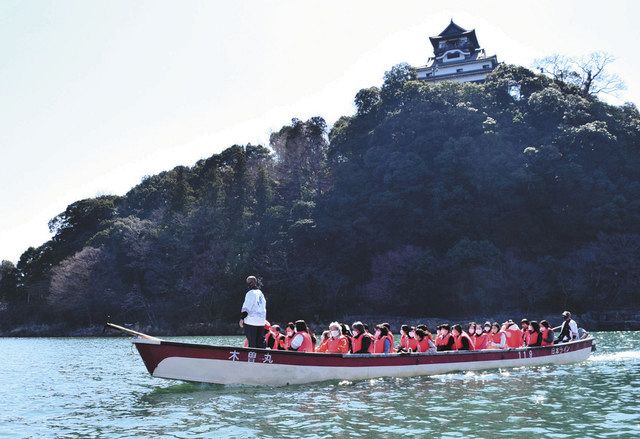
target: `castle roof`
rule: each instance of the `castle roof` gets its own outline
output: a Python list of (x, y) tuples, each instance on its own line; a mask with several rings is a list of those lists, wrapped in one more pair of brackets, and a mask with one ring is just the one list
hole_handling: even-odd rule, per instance
[(437, 36), (445, 37), (453, 35), (456, 35), (464, 33), (468, 31), (455, 23), (451, 19), (450, 24)]
[(439, 44), (442, 41), (454, 40), (462, 37), (466, 37), (469, 43), (470, 48), (475, 49), (480, 47), (475, 33), (475, 29), (467, 30), (458, 25), (451, 20), (448, 26), (437, 36), (429, 37), (435, 53), (440, 53)]

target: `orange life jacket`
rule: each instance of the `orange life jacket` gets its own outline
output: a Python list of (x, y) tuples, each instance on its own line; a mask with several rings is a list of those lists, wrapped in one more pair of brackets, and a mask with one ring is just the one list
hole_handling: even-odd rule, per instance
[(327, 353), (348, 353), (349, 349), (349, 343), (347, 337), (343, 335), (341, 335), (335, 339), (331, 337), (327, 339)]
[[(501, 330), (494, 334), (495, 333), (490, 333), (491, 341), (494, 343), (499, 345), (501, 342), (502, 335), (505, 334), (505, 339), (506, 337), (506, 332)], [(505, 345), (505, 349), (507, 347), (506, 343)]]
[(543, 329), (542, 332), (542, 337), (541, 346), (549, 346), (553, 345), (553, 342), (546, 342), (545, 339), (548, 339), (550, 334), (548, 334), (552, 331), (549, 327), (548, 329)]
[(314, 345), (311, 338), (310, 334), (304, 331), (296, 333), (302, 335), (303, 339), (303, 341), (299, 348), (298, 347), (297, 352), (314, 352)]
[(429, 340), (431, 340), (431, 338), (427, 335), (420, 341), (417, 340), (417, 338), (413, 338), (416, 340), (416, 351), (419, 352), (427, 352), (429, 349)]
[(474, 343), (475, 350), (479, 350), (486, 349), (488, 344), (488, 334), (483, 332), (479, 335), (476, 334), (475, 338)]
[[(452, 337), (453, 337), (451, 333), (450, 332), (443, 336), (441, 337), (440, 344), (436, 345), (438, 347), (447, 347), (449, 344)], [(454, 349), (453, 345), (451, 349)]]
[(352, 336), (351, 339), (352, 352), (355, 353), (359, 351), (361, 349), (362, 345), (362, 338), (365, 334), (358, 334), (358, 336)]
[(402, 334), (400, 340), (400, 347), (406, 349), (404, 350), (408, 349), (408, 344), (409, 336), (404, 334)]
[(265, 345), (268, 347), (272, 347), (269, 345), (273, 344), (273, 345), (272, 349), (277, 350), (282, 349), (283, 347), (282, 335), (278, 333), (276, 334), (275, 334), (270, 331), (265, 334)]
[(467, 339), (469, 348), (467, 349), (470, 351), (476, 350), (474, 348), (474, 342), (471, 338), (467, 333), (463, 331), (459, 336), (455, 337), (454, 348), (456, 350), (463, 350), (462, 338)]
[(415, 352), (417, 351), (418, 347), (418, 340), (414, 337), (408, 339), (408, 349), (410, 349)]
[[(384, 344), (385, 340), (389, 340), (388, 334), (387, 336), (383, 336), (380, 338), (374, 338), (373, 343), (374, 346), (373, 353), (384, 353)], [(391, 354), (392, 350), (390, 347), (389, 354), (390, 352)]]
[(397, 351), (394, 344), (394, 338), (393, 334), (389, 332), (386, 336), (390, 343), (390, 348), (389, 353), (392, 353), (397, 352)]
[(365, 335), (367, 335), (370, 339), (370, 343), (368, 351), (370, 353), (374, 353), (375, 335), (370, 333), (371, 332), (366, 332)]
[(538, 340), (540, 334), (537, 332), (530, 332), (527, 340), (527, 344), (529, 347), (529, 345), (533, 346), (537, 344)]
[(316, 352), (327, 352), (328, 346), (328, 339), (323, 340), (320, 345), (316, 348)]
[(528, 330), (522, 332), (522, 338), (525, 346), (530, 344), (530, 333)]
[(370, 339), (370, 342), (368, 350), (369, 353), (372, 353), (374, 348), (374, 341), (370, 334), (366, 333), (362, 333), (364, 334), (360, 334), (356, 337), (352, 337), (352, 352), (355, 353), (359, 352), (362, 348), (362, 341), (365, 337)]
[(514, 324), (505, 331), (506, 332), (507, 338), (507, 348), (517, 348), (522, 347), (523, 339), (522, 335), (522, 331), (518, 328), (513, 328)]

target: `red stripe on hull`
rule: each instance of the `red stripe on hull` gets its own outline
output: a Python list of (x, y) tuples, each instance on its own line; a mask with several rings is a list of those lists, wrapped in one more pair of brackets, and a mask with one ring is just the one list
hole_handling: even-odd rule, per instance
[(489, 350), (465, 352), (441, 352), (433, 354), (416, 354), (354, 355), (311, 353), (246, 348), (227, 346), (216, 346), (164, 341), (159, 344), (153, 344), (142, 342), (134, 342), (143, 360), (148, 371), (152, 374), (160, 362), (166, 358), (177, 357), (263, 363), (269, 363), (302, 366), (344, 367), (364, 367), (413, 365), (508, 360), (552, 356), (592, 347), (593, 339), (581, 341), (546, 347), (525, 348), (504, 350)]

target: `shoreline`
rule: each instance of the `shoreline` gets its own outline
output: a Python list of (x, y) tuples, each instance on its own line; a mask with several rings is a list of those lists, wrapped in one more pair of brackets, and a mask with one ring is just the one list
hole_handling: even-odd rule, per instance
[[(73, 328), (60, 324), (29, 324), (8, 329), (0, 330), (0, 338), (68, 337), (118, 337), (122, 334), (103, 325), (95, 325)], [(126, 322), (113, 322), (137, 331), (156, 336), (219, 336), (242, 335), (242, 331), (235, 322), (220, 322), (192, 323), (174, 327), (170, 326), (148, 325)], [(380, 316), (366, 315), (346, 315), (336, 320), (351, 323), (358, 320), (365, 322), (371, 326), (381, 322), (389, 322), (395, 333), (399, 332), (400, 325), (405, 324), (414, 325), (420, 323), (426, 324), (430, 329), (443, 322), (466, 324), (471, 321), (483, 322), (488, 320), (502, 322), (511, 318), (518, 322), (521, 318), (515, 319), (514, 315), (529, 315), (526, 313), (504, 313), (488, 318), (468, 317), (470, 316), (438, 317)], [(573, 315), (579, 326), (589, 331), (640, 331), (640, 311), (619, 311), (597, 312), (593, 311)], [(318, 335), (331, 320), (325, 321), (308, 321), (309, 325)], [(561, 324), (560, 316), (545, 314), (540, 320), (546, 319), (554, 326)], [(287, 322), (277, 322), (282, 327)]]

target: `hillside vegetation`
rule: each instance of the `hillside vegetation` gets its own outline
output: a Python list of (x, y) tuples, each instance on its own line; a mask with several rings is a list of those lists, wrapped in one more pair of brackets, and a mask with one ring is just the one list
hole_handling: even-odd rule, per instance
[(0, 324), (5, 331), (24, 324), (60, 324), (70, 328), (102, 323), (107, 315), (118, 321), (176, 328), (189, 323), (238, 320), (246, 274), (261, 276), (272, 320), (333, 318), (348, 314), (434, 316), (556, 311), (567, 308), (577, 311), (640, 308), (640, 115), (635, 105), (611, 106), (577, 89), (517, 66), (501, 65), (483, 84), (427, 83), (412, 80), (412, 70), (404, 64), (387, 71), (383, 86), (357, 92), (355, 115), (342, 117), (329, 129), (322, 117), (294, 121), (271, 135), (269, 146), (235, 145), (190, 167), (181, 166), (146, 178), (124, 196), (105, 196), (77, 201), (49, 222), (54, 237), (39, 248), (29, 248), (15, 265), (4, 260), (0, 272)]

